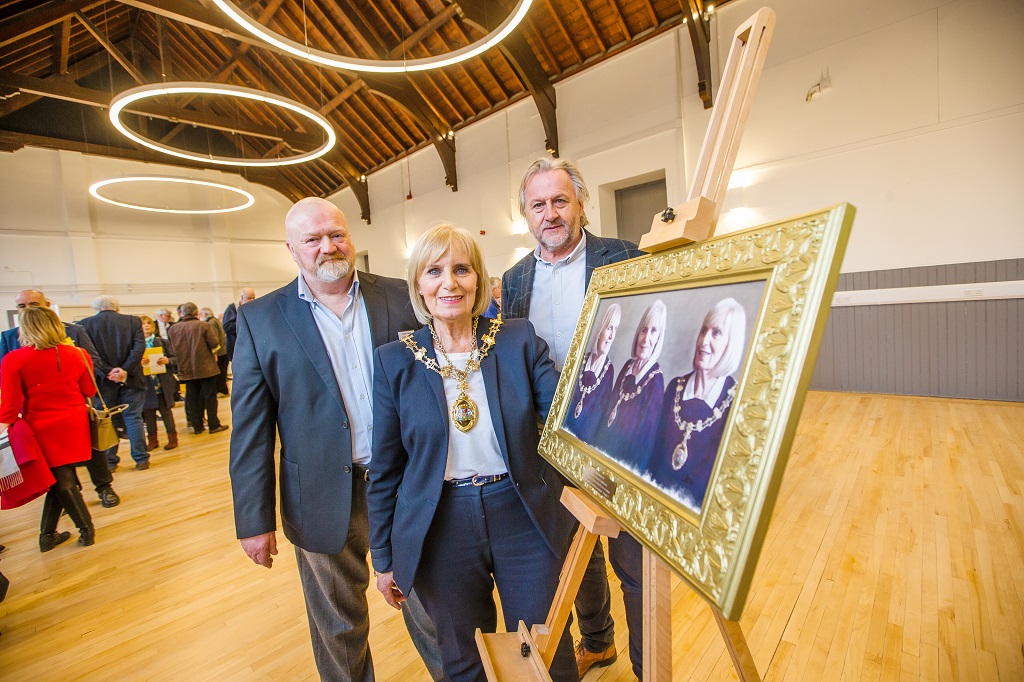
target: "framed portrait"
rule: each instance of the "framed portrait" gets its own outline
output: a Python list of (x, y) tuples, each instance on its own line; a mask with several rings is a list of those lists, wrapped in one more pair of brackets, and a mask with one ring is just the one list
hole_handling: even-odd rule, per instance
[(845, 205), (596, 269), (541, 439), (540, 452), (574, 484), (589, 494), (627, 531), (656, 554), (728, 619), (737, 620), (741, 614), (809, 383), (854, 214), (853, 206)]

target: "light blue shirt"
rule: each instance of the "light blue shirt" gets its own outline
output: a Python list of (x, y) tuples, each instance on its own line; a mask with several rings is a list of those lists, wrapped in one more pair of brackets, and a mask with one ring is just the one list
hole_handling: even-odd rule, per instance
[(340, 318), (333, 311), (317, 300), (300, 273), (298, 280), (298, 294), (300, 299), (309, 303), (315, 321), (327, 351), (348, 416), (352, 438), (352, 457), (354, 463), (366, 465), (371, 461), (372, 425), (372, 342), (368, 318), (357, 275), (353, 279), (353, 283), (348, 293), (349, 297), (348, 303)]
[(568, 256), (551, 264), (541, 258), (539, 245), (534, 253), (536, 264), (529, 315), (538, 335), (548, 343), (552, 359), (559, 372), (563, 368), (583, 305), (586, 293), (586, 233), (584, 232), (578, 245)]

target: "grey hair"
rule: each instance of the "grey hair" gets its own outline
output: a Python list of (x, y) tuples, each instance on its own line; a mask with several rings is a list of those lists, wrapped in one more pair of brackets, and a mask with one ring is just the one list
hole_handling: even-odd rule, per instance
[(211, 308), (207, 307), (203, 307), (199, 309), (199, 312), (204, 313), (212, 317), (215, 317), (215, 314)]
[(98, 312), (108, 310), (112, 310), (117, 311), (119, 308), (119, 302), (115, 297), (107, 295), (99, 295), (93, 302), (91, 307)]
[(191, 302), (182, 303), (178, 308), (179, 315), (184, 316), (198, 316), (199, 311), (198, 307), (195, 303)]
[[(708, 312), (702, 325), (702, 330), (716, 323), (722, 330), (726, 337), (726, 347), (718, 363), (710, 370), (709, 375), (715, 378), (734, 374), (739, 368), (744, 358), (743, 353), (745, 342), (746, 318), (745, 310), (739, 302), (730, 297), (718, 301)], [(701, 339), (698, 334), (698, 344)]]
[(580, 204), (580, 227), (584, 228), (590, 223), (585, 213), (585, 207), (590, 195), (582, 175), (574, 163), (568, 160), (548, 157), (541, 157), (532, 163), (525, 172), (521, 180), (519, 191), (519, 210), (522, 217), (527, 218), (526, 198), (525, 194), (527, 185), (530, 179), (539, 173), (560, 170), (565, 171), (568, 175), (575, 192), (576, 198)]

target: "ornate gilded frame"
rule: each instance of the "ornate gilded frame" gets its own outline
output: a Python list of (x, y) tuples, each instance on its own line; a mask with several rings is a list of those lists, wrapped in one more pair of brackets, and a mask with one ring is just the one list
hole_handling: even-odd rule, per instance
[[(855, 211), (850, 204), (843, 205), (601, 268), (593, 275), (568, 356), (541, 439), (540, 452), (574, 484), (587, 493), (641, 543), (660, 557), (690, 586), (731, 621), (740, 618), (806, 394)], [(744, 359), (737, 373), (737, 389), (703, 504), (698, 515), (610, 457), (561, 428), (601, 299), (764, 279), (764, 293)]]

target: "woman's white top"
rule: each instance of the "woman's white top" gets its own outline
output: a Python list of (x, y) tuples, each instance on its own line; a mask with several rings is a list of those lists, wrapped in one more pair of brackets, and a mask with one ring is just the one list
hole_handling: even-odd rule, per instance
[[(488, 407), (488, 401), (481, 369), (471, 373), (468, 378), (469, 391), (465, 394), (477, 404), (478, 420), (474, 427), (467, 432), (460, 431), (450, 420), (450, 408), (458, 398), (460, 391), (457, 378), (443, 378), (446, 400), (449, 412), (449, 443), (445, 476), (446, 480), (461, 479), (481, 475), (493, 475), (507, 473), (507, 468), (502, 457)], [(456, 368), (463, 369), (469, 361), (471, 352), (447, 354)], [(439, 366), (444, 367), (444, 358), (435, 345), (435, 352)]]

